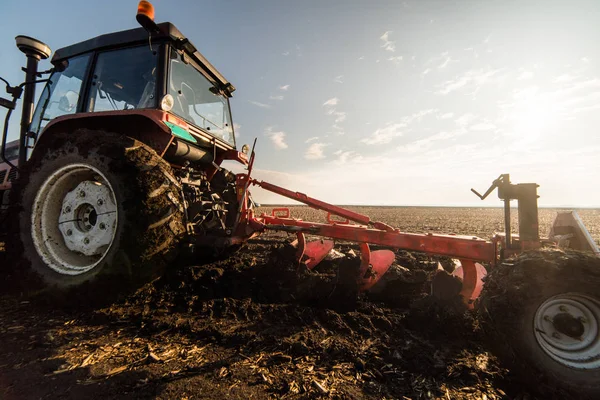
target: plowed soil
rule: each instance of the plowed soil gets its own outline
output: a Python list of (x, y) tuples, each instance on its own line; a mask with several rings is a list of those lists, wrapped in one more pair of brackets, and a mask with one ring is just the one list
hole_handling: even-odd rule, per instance
[[(449, 399), (469, 399), (532, 398), (488, 352), (472, 314), (461, 309), (457, 298), (442, 306), (428, 298), (428, 279), (439, 264), (446, 265), (452, 260), (399, 251), (385, 287), (357, 298), (351, 277), (358, 264), (358, 248), (351, 244), (335, 246), (343, 257), (322, 262), (315, 271), (298, 271), (285, 235), (269, 234), (253, 240), (228, 259), (174, 264), (165, 276), (140, 288), (137, 292), (103, 308), (90, 309), (83, 298), (73, 298), (60, 309), (43, 303), (43, 294), (28, 298), (7, 288), (0, 301), (0, 399), (83, 398), (246, 399), (250, 398)], [(478, 222), (473, 220), (476, 210), (443, 220), (449, 209), (435, 209), (435, 223), (422, 221), (430, 214), (418, 212), (398, 223), (396, 209), (377, 208), (375, 218), (410, 231), (423, 231), (435, 226), (440, 231), (490, 236), (497, 227), (488, 214)], [(599, 215), (581, 216), (589, 226), (598, 226)], [(0, 263), (11, 262), (0, 251)], [(296, 209), (306, 218), (310, 209)]]

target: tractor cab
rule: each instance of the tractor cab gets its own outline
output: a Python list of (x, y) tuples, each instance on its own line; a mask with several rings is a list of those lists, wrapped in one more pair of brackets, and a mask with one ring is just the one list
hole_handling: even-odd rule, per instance
[(51, 61), (55, 68), (42, 92), (29, 127), (29, 138), (36, 138), (43, 134), (44, 128), (54, 119), (67, 115), (86, 113), (107, 113), (112, 115), (133, 110), (159, 110), (172, 116), (163, 120), (174, 135), (193, 145), (203, 147), (216, 141), (224, 149), (235, 149), (235, 139), (229, 102), (229, 98), (235, 89), (195, 48), (171, 23), (156, 24), (157, 31), (150, 34), (143, 27), (104, 35), (57, 50)]

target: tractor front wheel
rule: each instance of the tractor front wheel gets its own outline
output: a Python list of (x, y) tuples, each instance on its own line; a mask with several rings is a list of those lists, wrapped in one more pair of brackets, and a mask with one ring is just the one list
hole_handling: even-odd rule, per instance
[(600, 398), (600, 258), (578, 252), (554, 250), (544, 250), (526, 253), (493, 269), (486, 279), (479, 303), (480, 322), (498, 357), (517, 372), (527, 385), (535, 384), (531, 389), (552, 398), (563, 398), (568, 394), (581, 398)]
[[(123, 136), (104, 132), (81, 130), (68, 135), (58, 135), (45, 144), (45, 150), (35, 155), (24, 169), (18, 182), (17, 204), (20, 208), (18, 230), (24, 258), (28, 260), (31, 268), (41, 279), (44, 286), (64, 290), (85, 286), (88, 295), (104, 297), (106, 288), (122, 290), (125, 284), (144, 282), (156, 276), (171, 258), (184, 231), (181, 192), (177, 180), (173, 177), (170, 165), (144, 144)], [(107, 283), (100, 288), (89, 288), (102, 282)]]

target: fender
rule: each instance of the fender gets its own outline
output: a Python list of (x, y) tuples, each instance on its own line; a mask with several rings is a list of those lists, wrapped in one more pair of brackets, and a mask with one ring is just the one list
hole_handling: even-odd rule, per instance
[(43, 129), (36, 141), (32, 155), (43, 150), (47, 141), (56, 133), (73, 132), (79, 129), (88, 129), (118, 133), (135, 139), (153, 148), (162, 158), (174, 136), (168, 126), (163, 123), (166, 113), (159, 110), (121, 110), (87, 113), (80, 113), (61, 116), (54, 119)]

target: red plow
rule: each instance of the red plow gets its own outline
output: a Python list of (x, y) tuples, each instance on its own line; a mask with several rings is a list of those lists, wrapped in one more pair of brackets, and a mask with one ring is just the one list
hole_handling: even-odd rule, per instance
[[(499, 198), (504, 201), (505, 223), (505, 233), (497, 234), (489, 240), (466, 235), (403, 232), (382, 222), (373, 221), (367, 216), (352, 211), (267, 182), (257, 180), (251, 177), (255, 155), (252, 151), (247, 173), (237, 175), (238, 198), (241, 205), (237, 237), (231, 238), (234, 242), (267, 230), (280, 231), (296, 234), (297, 238), (292, 244), (297, 248), (296, 255), (298, 264), (310, 270), (316, 267), (334, 247), (334, 239), (359, 243), (361, 253), (357, 279), (359, 292), (367, 291), (377, 283), (394, 262), (395, 256), (392, 250), (371, 250), (370, 244), (388, 248), (423, 252), (432, 255), (450, 257), (459, 261), (459, 265), (452, 274), (462, 282), (461, 295), (465, 304), (471, 309), (481, 291), (486, 271), (484, 264), (491, 268), (508, 258), (529, 250), (534, 250), (546, 246), (555, 247), (559, 245), (556, 238), (539, 238), (538, 227), (537, 183), (511, 184), (509, 174), (500, 175), (483, 195), (472, 189), (475, 194), (483, 200), (497, 188)], [(251, 184), (325, 212), (327, 223), (310, 222), (291, 217), (289, 208), (281, 207), (273, 209), (270, 215), (264, 214), (256, 215), (250, 206), (248, 189)], [(552, 231), (557, 235), (564, 233), (576, 239), (570, 242), (570, 247), (600, 254), (597, 247), (574, 211), (558, 217)], [(519, 235), (512, 235), (510, 223), (510, 200), (518, 200), (519, 222)], [(433, 279), (432, 294), (437, 297), (446, 291)], [(307, 240), (307, 235), (318, 236), (329, 239)]]

